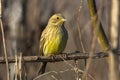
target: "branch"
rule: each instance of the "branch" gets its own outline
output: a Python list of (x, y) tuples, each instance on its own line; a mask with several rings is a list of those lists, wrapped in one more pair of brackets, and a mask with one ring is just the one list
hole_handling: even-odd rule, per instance
[[(67, 60), (73, 60), (82, 59), (86, 59), (90, 58), (89, 54), (88, 53), (84, 54), (79, 52), (75, 52), (73, 53), (69, 53), (65, 54), (65, 53), (53, 56), (24, 56), (22, 60), (25, 62), (57, 62)], [(96, 59), (97, 58), (101, 58), (108, 57), (108, 54), (103, 52), (98, 52), (100, 53), (96, 53), (92, 56), (91, 57), (91, 58)], [(15, 58), (13, 57), (8, 57), (8, 63), (15, 63)], [(4, 57), (0, 57), (0, 64), (4, 64), (6, 62)]]
[(95, 5), (95, 0), (88, 0), (88, 6), (90, 14), (91, 19), (93, 26), (93, 28), (95, 32), (96, 33), (101, 46), (103, 50), (103, 51), (107, 51), (110, 47), (109, 42), (105, 33), (102, 25), (100, 21), (100, 17), (97, 13), (96, 4)]

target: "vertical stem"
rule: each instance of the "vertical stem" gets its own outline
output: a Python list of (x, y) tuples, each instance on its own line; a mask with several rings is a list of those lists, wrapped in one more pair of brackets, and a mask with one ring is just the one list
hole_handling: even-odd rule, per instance
[(88, 0), (88, 5), (90, 13), (91, 20), (93, 24), (93, 28), (95, 32), (97, 35), (99, 41), (102, 47), (103, 51), (106, 51), (110, 48), (109, 41), (108, 41), (104, 31), (102, 25), (99, 21), (100, 21), (97, 14), (97, 8), (96, 10), (95, 0)]
[(117, 48), (118, 44), (118, 40), (117, 42), (118, 38), (118, 32), (119, 28), (118, 30), (119, 21), (118, 23), (119, 19), (119, 1), (117, 0), (112, 0), (112, 4), (111, 17), (112, 17), (111, 20), (110, 35), (112, 46), (113, 48)]
[[(111, 47), (114, 49), (118, 49), (118, 32), (119, 28), (118, 30), (119, 18), (119, 0), (112, 0), (112, 4), (111, 17), (111, 22), (110, 33)], [(119, 80), (120, 79), (119, 66), (119, 56), (116, 55), (116, 52), (110, 52), (109, 55), (110, 53), (108, 60), (109, 58), (109, 73), (110, 71), (109, 76), (109, 80)]]
[(8, 58), (6, 50), (6, 45), (4, 32), (2, 21), (2, 17), (1, 19), (2, 13), (2, 1), (0, 0), (0, 23), (2, 35), (3, 42), (4, 52), (6, 63), (6, 68), (7, 76), (7, 80), (10, 80), (9, 71)]

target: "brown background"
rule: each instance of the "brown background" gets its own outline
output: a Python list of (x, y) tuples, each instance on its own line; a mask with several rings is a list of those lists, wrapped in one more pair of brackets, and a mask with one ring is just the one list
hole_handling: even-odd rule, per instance
[[(2, 14), (4, 27), (6, 41), (7, 47), (7, 53), (9, 56), (13, 56), (22, 52), (24, 56), (33, 55), (39, 55), (39, 41), (41, 33), (46, 26), (49, 18), (55, 13), (59, 13), (63, 14), (67, 21), (65, 24), (65, 28), (66, 27), (69, 34), (69, 37), (67, 45), (65, 51), (63, 51), (67, 53), (77, 51), (83, 52), (83, 50), (81, 46), (81, 42), (83, 43), (85, 50), (85, 52), (90, 52), (91, 48), (91, 44), (93, 36), (93, 29), (91, 25), (90, 17), (87, 2), (87, 0), (3, 0), (2, 7), (3, 5), (3, 16)], [(59, 79), (66, 80), (75, 80), (76, 78), (76, 74), (69, 65), (65, 62), (57, 62), (55, 63), (48, 63), (46, 70), (46, 72), (53, 71), (54, 71), (58, 72), (58, 74), (52, 73), (46, 75), (42, 77), (41, 76), (41, 80), (56, 80), (51, 77), (51, 75), (53, 75), (59, 80)], [(89, 70), (89, 73), (97, 80), (108, 80), (108, 67), (106, 62), (105, 59), (96, 59), (94, 60), (93, 60)], [(96, 3), (98, 11), (100, 10), (100, 6), (103, 5), (101, 20), (103, 27), (108, 38), (109, 38), (110, 15), (111, 5), (111, 0), (106, 0), (102, 2), (102, 0), (96, 0)], [(31, 80), (36, 77), (39, 66), (40, 63), (25, 63), (27, 75), (27, 80)], [(6, 80), (6, 71), (5, 64), (0, 64), (0, 80)], [(83, 71), (85, 67), (84, 60), (79, 60), (78, 66), (77, 67)], [(94, 52), (100, 52), (101, 48), (97, 40), (96, 40), (95, 44), (95, 48)], [(1, 34), (0, 36), (0, 56), (3, 56), (3, 47)], [(73, 61), (66, 61), (74, 67), (75, 66), (75, 62)], [(23, 80), (24, 80), (24, 70), (23, 72)], [(60, 73), (60, 72), (61, 71), (66, 71), (62, 73)], [(81, 39), (80, 36), (80, 32), (81, 34)], [(90, 80), (92, 79), (87, 79)]]

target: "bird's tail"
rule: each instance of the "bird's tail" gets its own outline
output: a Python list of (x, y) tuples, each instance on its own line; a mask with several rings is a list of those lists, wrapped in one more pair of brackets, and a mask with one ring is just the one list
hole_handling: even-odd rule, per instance
[(42, 62), (40, 66), (40, 68), (38, 74), (43, 74), (44, 73), (46, 68), (47, 62)]

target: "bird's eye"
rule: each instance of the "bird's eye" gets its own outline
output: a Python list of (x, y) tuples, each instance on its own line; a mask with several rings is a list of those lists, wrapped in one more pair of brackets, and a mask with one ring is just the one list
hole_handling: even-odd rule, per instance
[(59, 17), (56, 18), (59, 19)]

